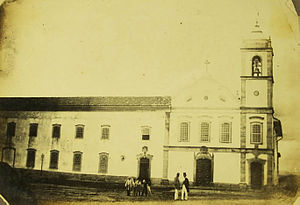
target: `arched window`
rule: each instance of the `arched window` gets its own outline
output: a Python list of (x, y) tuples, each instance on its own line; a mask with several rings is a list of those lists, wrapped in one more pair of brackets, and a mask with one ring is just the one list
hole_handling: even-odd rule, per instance
[(109, 154), (104, 152), (102, 153), (100, 153), (99, 156), (99, 173), (103, 173), (103, 174), (107, 173), (108, 169), (108, 156)]
[(262, 61), (260, 57), (258, 56), (254, 56), (252, 59), (252, 76), (261, 76), (262, 74)]
[(73, 154), (73, 171), (81, 171), (82, 157), (82, 152), (78, 151), (75, 151)]
[(57, 150), (51, 150), (50, 153), (50, 163), (49, 168), (52, 169), (58, 169), (58, 163), (59, 155), (59, 151)]
[(208, 122), (202, 122), (200, 125), (200, 141), (203, 142), (209, 142), (210, 140), (210, 123)]
[(180, 141), (185, 142), (189, 140), (189, 123), (187, 122), (183, 122), (181, 123), (180, 124)]
[(102, 131), (101, 135), (101, 139), (109, 139), (110, 131), (110, 126), (108, 125), (101, 125), (101, 133)]
[(80, 124), (79, 124), (75, 126), (75, 129), (76, 133), (75, 138), (83, 138), (84, 132), (84, 125)]

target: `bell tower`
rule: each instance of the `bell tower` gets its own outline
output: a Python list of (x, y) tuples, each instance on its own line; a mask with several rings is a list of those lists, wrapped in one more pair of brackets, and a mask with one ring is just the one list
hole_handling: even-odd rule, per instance
[(242, 54), (241, 81), (241, 107), (244, 108), (258, 109), (263, 108), (272, 108), (273, 84), (273, 51), (270, 38), (265, 38), (259, 25), (257, 20), (254, 28), (249, 38), (243, 40), (241, 50)]
[[(274, 150), (273, 131), (273, 113), (274, 113), (272, 100), (273, 96), (273, 50), (270, 37), (266, 37), (263, 33), (257, 20), (254, 27), (249, 37), (243, 40), (241, 48), (241, 103), (240, 107), (241, 111), (241, 124), (240, 147), (248, 152), (241, 152), (241, 178), (239, 182), (249, 184), (254, 188), (258, 184), (261, 186), (274, 184), (274, 158), (272, 150)], [(260, 173), (261, 178), (257, 181), (253, 180), (256, 173)], [(259, 172), (253, 168), (258, 162), (261, 169)], [(248, 167), (252, 167), (253, 169), (249, 171)], [(265, 178), (262, 173), (267, 173)]]

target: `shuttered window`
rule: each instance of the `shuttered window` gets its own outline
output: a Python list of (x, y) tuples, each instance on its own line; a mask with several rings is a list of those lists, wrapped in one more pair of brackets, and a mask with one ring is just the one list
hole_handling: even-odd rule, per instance
[(26, 167), (29, 168), (34, 168), (35, 164), (35, 162), (36, 150), (34, 149), (27, 149), (27, 156)]
[(76, 133), (75, 138), (83, 138), (84, 134), (84, 125), (76, 125), (75, 128)]
[(59, 152), (60, 151), (55, 150), (51, 150), (50, 153), (50, 164), (49, 168), (52, 169), (58, 169)]
[(189, 129), (189, 123), (187, 122), (183, 122), (181, 123), (180, 124), (180, 140), (181, 142), (185, 142), (189, 141), (189, 135), (190, 129), (189, 131), (190, 127)]
[(210, 140), (210, 123), (208, 122), (204, 122), (200, 123), (200, 141), (203, 142), (209, 142)]
[(108, 153), (100, 153), (99, 156), (99, 173), (105, 173), (103, 174), (107, 173), (108, 169)]
[(110, 135), (110, 126), (108, 125), (102, 125), (101, 128), (101, 139), (109, 139)]
[(61, 130), (61, 125), (59, 124), (53, 124), (52, 133), (52, 137), (55, 138), (60, 138)]
[(81, 171), (82, 156), (82, 152), (74, 152), (73, 159), (73, 171)]
[(31, 123), (29, 127), (29, 136), (32, 137), (36, 137), (37, 136), (38, 124), (36, 123)]
[(262, 134), (263, 130), (262, 127), (262, 123), (258, 122), (252, 122), (250, 125), (251, 131), (250, 136), (251, 134), (251, 143), (256, 144), (261, 144), (262, 142)]
[(221, 123), (220, 132), (220, 142), (224, 143), (228, 143), (231, 142), (231, 123), (227, 122), (223, 123)]

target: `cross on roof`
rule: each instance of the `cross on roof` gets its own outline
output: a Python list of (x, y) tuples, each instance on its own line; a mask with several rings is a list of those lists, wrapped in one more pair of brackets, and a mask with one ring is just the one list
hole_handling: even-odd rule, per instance
[(211, 63), (207, 60), (203, 63), (206, 64), (206, 73), (208, 70), (208, 65)]

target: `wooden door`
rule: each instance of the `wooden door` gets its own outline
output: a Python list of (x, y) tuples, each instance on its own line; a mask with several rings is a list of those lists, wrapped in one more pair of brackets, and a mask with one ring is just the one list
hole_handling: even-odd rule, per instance
[(251, 166), (251, 188), (256, 189), (260, 189), (262, 187), (263, 181), (263, 167), (261, 163), (257, 162), (252, 162), (250, 166)]
[(196, 183), (197, 185), (201, 185), (205, 186), (210, 184), (212, 181), (212, 164), (210, 159), (198, 159), (196, 162)]
[(149, 167), (150, 169), (149, 163), (149, 159), (147, 158), (141, 158), (140, 161), (139, 177), (139, 178), (144, 179), (148, 179), (150, 176), (150, 172)]

